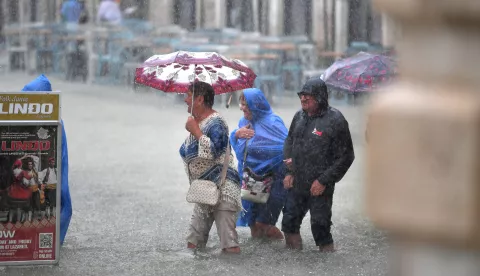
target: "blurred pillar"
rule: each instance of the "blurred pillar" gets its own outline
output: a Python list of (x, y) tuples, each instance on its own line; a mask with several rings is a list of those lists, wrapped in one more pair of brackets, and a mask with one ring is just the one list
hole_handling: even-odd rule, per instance
[(333, 21), (334, 17), (333, 12), (333, 6), (336, 0), (319, 0), (315, 1), (312, 1), (312, 40), (317, 43), (318, 48), (323, 49), (327, 51), (332, 49), (328, 49), (332, 42), (333, 38)]
[(382, 14), (382, 43), (384, 47), (391, 47), (395, 46), (395, 43), (397, 39), (398, 33), (398, 31), (395, 22), (386, 14)]
[(369, 122), (369, 141), (367, 149), (366, 206), (367, 214), (378, 227), (389, 233), (394, 245), (393, 268), (392, 274), (402, 276), (456, 275), (467, 276), (480, 275), (480, 176), (478, 169), (480, 162), (480, 75), (480, 6), (478, 0), (375, 0), (376, 9), (386, 13), (397, 22), (402, 31), (402, 39), (397, 41), (399, 75), (397, 83), (378, 92), (370, 107)]
[(269, 0), (258, 0), (259, 6), (259, 32), (263, 34), (268, 34), (269, 32)]
[[(307, 35), (308, 31), (307, 24), (311, 24), (311, 22), (308, 22), (308, 16), (307, 16), (310, 11), (306, 10), (310, 8), (309, 1), (305, 0), (290, 0), (290, 7), (287, 13), (289, 13), (288, 20), (284, 22), (285, 26), (284, 27), (285, 33), (289, 35)], [(288, 29), (288, 34), (287, 32)]]
[(360, 41), (364, 41), (369, 42), (368, 35), (368, 26), (369, 6), (369, 2), (367, 1), (360, 1), (357, 13), (358, 11), (358, 16), (359, 20), (358, 21), (358, 31), (356, 39), (355, 37), (354, 39)]
[(334, 47), (336, 52), (343, 52), (347, 49), (348, 45), (348, 36), (349, 32), (348, 27), (349, 5), (348, 0), (336, 0), (335, 19), (335, 43)]
[(226, 0), (218, 0), (216, 1), (215, 2), (215, 27), (218, 28), (224, 28), (226, 25)]
[(379, 44), (383, 45), (383, 36), (382, 32), (383, 32), (382, 26), (383, 22), (383, 16), (382, 14), (377, 12), (371, 8), (370, 13), (371, 11), (370, 23), (369, 23), (371, 27), (370, 36), (370, 41), (373, 43)]
[[(6, 0), (0, 0), (0, 26), (6, 26), (4, 25), (6, 25), (8, 21), (7, 12), (8, 10)], [(0, 27), (0, 28), (1, 30), (2, 28)]]
[(150, 0), (149, 5), (149, 20), (153, 25), (158, 27), (172, 25), (174, 24), (173, 20), (174, 10), (174, 0)]
[(324, 27), (324, 15), (323, 17), (324, 1), (322, 0), (320, 1), (312, 1), (312, 40), (317, 43), (318, 46), (320, 47), (324, 45), (325, 37), (324, 39), (325, 34)]
[(270, 0), (268, 5), (269, 11), (268, 9), (269, 14), (268, 19), (269, 17), (269, 35), (274, 36), (279, 36), (283, 35), (284, 15), (283, 17), (284, 13), (283, 9), (284, 5), (283, 0)]
[(20, 26), (22, 26), (23, 27), (27, 21), (26, 10), (27, 6), (25, 5), (25, 1), (23, 0), (18, 0), (18, 15)]
[[(191, 31), (199, 27), (198, 19), (201, 19), (197, 14), (199, 3), (205, 0), (198, 1), (192, 0), (177, 0), (175, 7), (178, 14), (177, 22), (181, 27)], [(172, 13), (173, 15), (173, 10)]]
[(259, 12), (259, 4), (258, 0), (251, 0), (252, 9), (253, 25), (253, 32), (258, 32), (260, 31), (259, 22), (259, 17), (260, 19)]
[(96, 18), (97, 16), (96, 11), (97, 9), (96, 4), (94, 0), (86, 0), (85, 3), (88, 15), (88, 23), (86, 24), (92, 25), (96, 23)]
[[(209, 29), (214, 28), (221, 28), (225, 27), (226, 23), (226, 5), (225, 0), (203, 0), (203, 4), (202, 6), (201, 1), (197, 3), (197, 8), (202, 10), (204, 18), (203, 19), (203, 27), (200, 23), (196, 25), (200, 28), (205, 28)], [(201, 20), (200, 16), (197, 21)]]
[[(6, 21), (7, 17), (5, 14), (6, 7), (5, 0), (0, 0), (0, 44), (2, 44), (5, 42), (4, 29), (5, 24), (6, 26)], [(3, 71), (3, 68), (2, 69)]]

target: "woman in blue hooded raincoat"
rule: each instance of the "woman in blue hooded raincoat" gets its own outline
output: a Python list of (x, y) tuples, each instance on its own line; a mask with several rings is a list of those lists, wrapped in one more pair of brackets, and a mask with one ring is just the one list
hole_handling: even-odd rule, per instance
[[(69, 225), (72, 215), (72, 207), (71, 200), (68, 183), (68, 152), (66, 134), (65, 132), (63, 120), (61, 121), (62, 129), (62, 141), (61, 145), (62, 149), (61, 166), (61, 199), (60, 222), (60, 240), (61, 244), (63, 244)], [(27, 84), (27, 85), (21, 90), (25, 92), (32, 91), (52, 91), (50, 82), (47, 77), (42, 74), (34, 80)]]
[(283, 184), (286, 170), (283, 160), (283, 148), (284, 142), (288, 134), (288, 130), (283, 121), (278, 115), (274, 114), (269, 104), (262, 91), (255, 88), (245, 89), (240, 97), (240, 108), (244, 113), (244, 117), (240, 119), (238, 126), (230, 135), (231, 144), (236, 154), (238, 161), (238, 171), (242, 177), (245, 146), (247, 146), (247, 150), (245, 166), (251, 169), (256, 175), (263, 175), (267, 173), (273, 173), (274, 177), (273, 183), (271, 187), (270, 196), (266, 204), (253, 203), (249, 201), (242, 200), (244, 211), (241, 213), (237, 222), (237, 226), (250, 226), (253, 239), (254, 238), (283, 239), (283, 234), (275, 225), (282, 210), (285, 202), (286, 194)]

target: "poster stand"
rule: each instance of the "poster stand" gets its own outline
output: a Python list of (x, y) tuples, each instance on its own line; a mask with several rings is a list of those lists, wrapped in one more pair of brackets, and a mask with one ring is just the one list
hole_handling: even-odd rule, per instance
[(48, 265), (57, 264), (59, 259), (60, 235), (61, 177), (62, 141), (60, 92), (0, 92), (0, 266), (25, 265)]

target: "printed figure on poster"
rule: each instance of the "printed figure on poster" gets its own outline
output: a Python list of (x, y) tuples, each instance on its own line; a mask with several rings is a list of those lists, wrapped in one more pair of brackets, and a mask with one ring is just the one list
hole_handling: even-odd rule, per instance
[(45, 260), (55, 260), (56, 215), (57, 183), (57, 125), (24, 125), (0, 126), (0, 189), (0, 261)]

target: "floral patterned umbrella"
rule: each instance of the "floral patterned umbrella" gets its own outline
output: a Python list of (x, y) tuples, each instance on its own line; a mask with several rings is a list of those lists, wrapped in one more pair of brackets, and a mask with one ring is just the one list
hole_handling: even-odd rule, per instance
[(360, 92), (369, 92), (386, 83), (394, 79), (396, 75), (396, 65), (393, 59), (389, 57), (381, 55), (376, 55), (362, 52), (354, 56), (340, 60), (336, 62), (328, 68), (322, 76), (322, 78), (328, 86), (341, 90), (353, 93)]
[(215, 52), (194, 52), (178, 51), (169, 54), (161, 55), (155, 55), (146, 60), (142, 66), (136, 69), (135, 83), (145, 85), (166, 92), (184, 93), (188, 92), (188, 88), (194, 80), (199, 81), (206, 82), (212, 85), (217, 95), (253, 87), (256, 74), (242, 62), (236, 59), (231, 60)]

